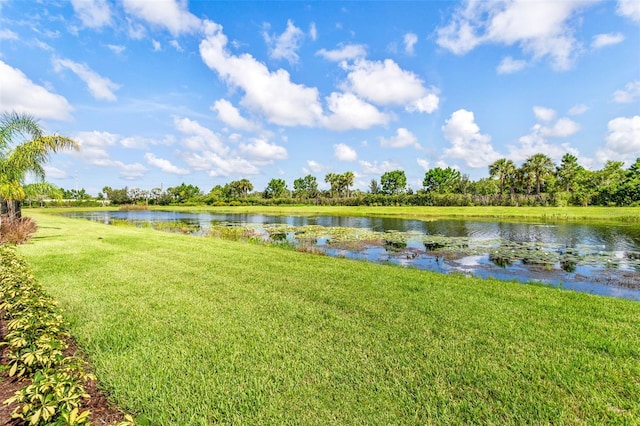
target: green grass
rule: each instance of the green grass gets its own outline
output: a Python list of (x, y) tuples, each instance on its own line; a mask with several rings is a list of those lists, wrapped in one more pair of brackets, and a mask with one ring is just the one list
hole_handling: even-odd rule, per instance
[(123, 409), (145, 416), (153, 425), (258, 424), (575, 424), (639, 424), (640, 415), (640, 303), (524, 284), (470, 278), (313, 255), (252, 244), (164, 233), (147, 229), (115, 227), (28, 211), (41, 225), (36, 238), (20, 248), (46, 289), (59, 300), (76, 339), (86, 352), (102, 385)]

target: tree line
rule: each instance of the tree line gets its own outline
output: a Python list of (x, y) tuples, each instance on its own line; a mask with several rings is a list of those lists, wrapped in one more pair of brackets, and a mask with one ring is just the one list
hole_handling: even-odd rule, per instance
[(608, 161), (601, 170), (589, 170), (580, 165), (574, 155), (566, 153), (558, 165), (546, 154), (539, 153), (529, 157), (519, 168), (512, 160), (505, 158), (498, 159), (488, 166), (488, 177), (473, 181), (456, 169), (437, 167), (427, 170), (420, 189), (414, 191), (408, 184), (404, 170), (394, 170), (383, 173), (379, 180), (372, 178), (366, 191), (354, 189), (355, 172), (327, 173), (323, 180), (330, 185), (325, 191), (318, 188), (318, 178), (310, 174), (294, 180), (291, 189), (283, 178), (272, 178), (264, 189), (258, 191), (249, 179), (245, 178), (214, 186), (209, 192), (204, 192), (197, 186), (184, 183), (175, 187), (146, 190), (128, 187), (117, 189), (106, 186), (95, 200), (83, 190), (62, 190), (64, 197), (80, 201), (108, 202), (114, 204), (134, 204), (167, 205), (174, 204), (245, 205), (298, 204), (334, 205), (404, 205), (449, 206), (486, 205), (519, 206), (553, 205), (558, 206), (574, 205), (578, 206), (599, 205), (640, 206), (640, 157), (626, 170), (622, 161)]

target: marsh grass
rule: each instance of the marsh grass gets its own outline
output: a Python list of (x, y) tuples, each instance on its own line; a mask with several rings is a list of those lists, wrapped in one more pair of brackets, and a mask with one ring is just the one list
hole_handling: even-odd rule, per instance
[(508, 282), (447, 275), (303, 253), (261, 245), (156, 232), (149, 229), (111, 227), (87, 221), (35, 214), (41, 229), (30, 243), (20, 247), (46, 289), (59, 300), (74, 336), (88, 356), (103, 387), (123, 409), (142, 415), (153, 425), (266, 424), (637, 424), (640, 417), (640, 303), (636, 302)]

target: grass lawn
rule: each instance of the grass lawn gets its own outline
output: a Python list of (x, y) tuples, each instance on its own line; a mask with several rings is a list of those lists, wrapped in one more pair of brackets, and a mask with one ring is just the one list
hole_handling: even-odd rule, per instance
[(75, 338), (87, 354), (103, 387), (123, 409), (143, 416), (155, 425), (206, 425), (215, 422), (238, 424), (550, 424), (639, 424), (640, 414), (640, 303), (531, 285), (476, 279), (314, 255), (277, 248), (126, 227), (115, 227), (26, 210), (40, 224), (37, 236), (20, 249), (47, 290), (60, 301)]

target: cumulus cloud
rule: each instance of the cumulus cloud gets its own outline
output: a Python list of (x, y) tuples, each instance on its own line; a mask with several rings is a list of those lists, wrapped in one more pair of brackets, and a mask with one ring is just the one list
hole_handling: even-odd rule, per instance
[(607, 34), (599, 34), (593, 37), (591, 45), (592, 49), (597, 49), (616, 44), (621, 43), (625, 38), (623, 34), (619, 33), (609, 33)]
[(170, 46), (171, 46), (178, 52), (183, 52), (184, 50), (178, 41), (174, 39), (169, 42)]
[(125, 163), (121, 161), (112, 159), (108, 149), (118, 144), (121, 136), (107, 132), (92, 131), (88, 132), (81, 132), (74, 135), (74, 139), (80, 144), (82, 150), (69, 153), (80, 158), (85, 162), (100, 167), (111, 167), (119, 170), (119, 176), (124, 179), (129, 180), (137, 179), (143, 176), (147, 169), (141, 163)]
[(574, 106), (568, 111), (569, 114), (574, 116), (576, 115), (580, 115), (584, 113), (588, 110), (588, 106), (584, 104), (578, 104)]
[(230, 149), (225, 145), (220, 137), (212, 131), (195, 121), (185, 117), (174, 117), (174, 127), (187, 137), (182, 141), (188, 149), (196, 151), (211, 151), (220, 155), (227, 155)]
[(517, 72), (523, 70), (527, 65), (527, 61), (523, 60), (516, 60), (511, 57), (512, 56), (508, 56), (503, 59), (497, 67), (496, 70), (498, 74), (509, 74)]
[(640, 97), (640, 80), (635, 81), (627, 84), (624, 89), (615, 91), (613, 95), (613, 101), (616, 103), (632, 103), (636, 98)]
[(85, 82), (92, 96), (97, 100), (116, 101), (117, 98), (113, 91), (119, 89), (120, 85), (114, 83), (107, 78), (101, 76), (89, 68), (87, 65), (75, 62), (68, 59), (54, 59), (53, 62), (54, 68), (58, 73), (64, 68), (68, 69), (78, 76), (81, 80)]
[(372, 162), (361, 160), (360, 159), (359, 163), (361, 167), (361, 173), (364, 175), (381, 175), (389, 171), (397, 170), (403, 168), (398, 163), (391, 161), (386, 160), (381, 162), (376, 161)]
[(467, 165), (474, 168), (485, 167), (502, 156), (494, 150), (490, 142), (491, 138), (489, 135), (481, 134), (479, 126), (475, 122), (474, 112), (461, 109), (452, 114), (442, 127), (443, 133), (446, 140), (450, 142), (451, 148), (445, 149), (445, 156), (464, 160)]
[(354, 93), (364, 99), (379, 105), (403, 105), (410, 111), (426, 112), (430, 113), (437, 109), (439, 100), (434, 89), (429, 90), (424, 86), (424, 82), (416, 75), (410, 71), (402, 70), (391, 58), (383, 61), (371, 61), (360, 59), (351, 64), (343, 63), (343, 68), (348, 71), (347, 80), (343, 85), (343, 89)]
[(202, 171), (206, 171), (209, 176), (214, 177), (242, 176), (259, 174), (261, 170), (249, 161), (238, 156), (228, 157), (222, 157), (212, 152), (207, 152), (187, 152), (182, 154), (184, 161), (191, 167), (196, 170)]
[(188, 5), (186, 1), (166, 0), (156, 0), (152, 1), (144, 0), (123, 0), (122, 2), (124, 9), (127, 13), (145, 21), (155, 26), (166, 28), (174, 37), (184, 33), (191, 33), (197, 31), (201, 26), (201, 21), (194, 15), (188, 11)]
[(622, 16), (627, 17), (636, 22), (640, 22), (640, 3), (636, 0), (619, 0), (618, 3), (617, 13)]
[(418, 41), (418, 38), (416, 34), (412, 33), (409, 33), (405, 34), (403, 39), (404, 43), (405, 51), (407, 54), (412, 55), (416, 52), (414, 50), (415, 45)]
[(107, 44), (107, 48), (108, 48), (114, 53), (117, 55), (119, 55), (123, 53), (126, 49), (126, 46), (120, 45)]
[(556, 112), (552, 109), (542, 107), (538, 106), (534, 106), (533, 111), (534, 109), (534, 114), (538, 120), (545, 121), (551, 121), (555, 118), (556, 114)]
[(152, 40), (152, 45), (154, 53), (155, 52), (160, 51), (162, 50), (161, 43), (155, 40)]
[(426, 171), (430, 170), (430, 164), (428, 160), (420, 158), (417, 158), (416, 160), (418, 165)]
[(310, 38), (314, 41), (317, 40), (318, 35), (317, 28), (315, 22), (312, 22), (309, 27), (309, 34)]
[(287, 158), (288, 154), (286, 148), (269, 142), (261, 138), (255, 138), (249, 143), (240, 145), (240, 151), (256, 159), (271, 162), (275, 160), (283, 160)]
[(570, 146), (568, 143), (549, 143), (549, 139), (565, 138), (573, 135), (580, 130), (579, 124), (568, 118), (560, 118), (554, 122), (555, 116), (555, 110), (553, 116), (549, 113), (541, 115), (539, 110), (534, 107), (534, 114), (539, 121), (544, 121), (545, 124), (536, 123), (531, 129), (530, 133), (519, 138), (519, 145), (509, 145), (509, 157), (516, 161), (522, 161), (535, 154), (540, 153), (545, 153), (553, 159), (558, 159), (567, 152), (577, 155), (578, 151)]
[(402, 148), (412, 146), (419, 148), (421, 148), (415, 135), (405, 128), (398, 128), (395, 136), (388, 138), (380, 137), (380, 146), (384, 148)]
[(185, 175), (190, 173), (189, 170), (178, 167), (173, 164), (168, 160), (154, 156), (156, 155), (148, 151), (144, 156), (147, 163), (158, 168), (166, 173), (181, 175)]
[(357, 153), (354, 149), (343, 143), (339, 143), (334, 145), (334, 157), (340, 161), (352, 162), (357, 160)]
[(341, 94), (334, 92), (326, 99), (328, 108), (331, 114), (325, 117), (323, 121), (324, 126), (331, 130), (342, 131), (352, 129), (367, 129), (376, 125), (383, 125), (389, 123), (390, 117), (386, 114), (381, 112), (374, 106), (365, 102), (354, 95), (350, 93)]
[(1, 102), (0, 107), (2, 111), (13, 111), (31, 114), (38, 118), (47, 118), (59, 120), (71, 120), (71, 113), (74, 109), (63, 96), (53, 93), (42, 86), (36, 84), (31, 80), (20, 70), (11, 66), (0, 60), (0, 93)]
[(632, 117), (618, 117), (608, 122), (608, 134), (606, 138), (604, 148), (599, 150), (596, 155), (598, 159), (604, 163), (608, 160), (625, 161), (628, 167), (640, 154), (640, 115), (636, 115)]
[(297, 63), (299, 59), (297, 52), (304, 37), (303, 31), (299, 28), (295, 26), (291, 20), (288, 20), (286, 30), (280, 35), (271, 35), (266, 32), (263, 32), (263, 36), (269, 48), (269, 54), (272, 59), (286, 59), (290, 64)]
[(254, 130), (258, 127), (249, 120), (241, 116), (239, 110), (230, 102), (224, 99), (220, 99), (212, 105), (211, 109), (218, 113), (218, 119), (233, 128), (249, 131)]
[(348, 44), (334, 50), (330, 50), (322, 49), (315, 53), (330, 61), (337, 62), (348, 60), (352, 60), (365, 57), (367, 52), (365, 46), (357, 44)]
[(307, 168), (303, 168), (304, 173), (308, 174), (315, 173), (319, 173), (326, 169), (326, 167), (319, 163), (313, 160), (308, 160), (307, 163)]
[(200, 43), (200, 51), (202, 59), (209, 68), (217, 72), (227, 83), (244, 91), (245, 94), (241, 102), (246, 107), (265, 116), (272, 123), (284, 126), (314, 126), (322, 120), (322, 110), (317, 89), (293, 83), (288, 72), (282, 69), (272, 72), (262, 63), (249, 54), (234, 56), (226, 50), (227, 38), (222, 32), (222, 27), (216, 23), (208, 21), (205, 25), (206, 38)]
[(112, 14), (111, 9), (106, 0), (70, 0), (75, 13), (82, 22), (85, 27), (94, 28), (99, 28), (111, 25), (112, 23)]
[(524, 53), (530, 54), (534, 60), (548, 57), (554, 69), (563, 70), (570, 68), (580, 45), (573, 35), (574, 31), (571, 18), (590, 4), (586, 2), (576, 2), (554, 1), (534, 2), (525, 0), (499, 1), (467, 1), (455, 11), (449, 23), (445, 26), (437, 29), (437, 44), (456, 54), (463, 55), (483, 44), (496, 43), (509, 46), (518, 45)]

